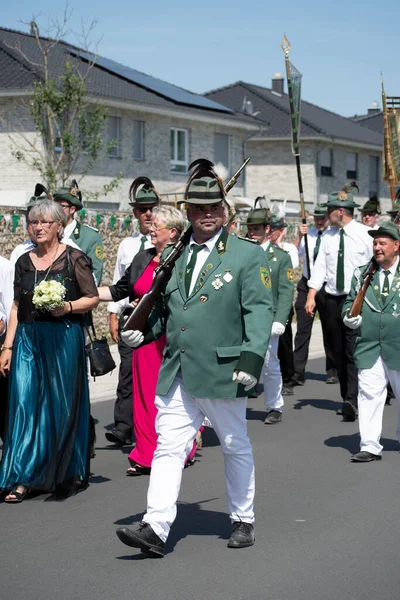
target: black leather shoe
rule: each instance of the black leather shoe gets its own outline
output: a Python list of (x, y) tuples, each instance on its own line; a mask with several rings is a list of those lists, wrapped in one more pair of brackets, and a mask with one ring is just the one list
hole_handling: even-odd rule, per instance
[(299, 373), (295, 373), (291, 379), (289, 383), (290, 383), (290, 386), (304, 386), (305, 382), (304, 375), (303, 375)]
[(282, 396), (285, 396), (294, 395), (294, 390), (292, 385), (290, 384), (284, 384), (282, 388)]
[(228, 548), (241, 548), (248, 547), (254, 545), (255, 537), (254, 528), (253, 524), (240, 521), (235, 521), (233, 524), (231, 536), (227, 545)]
[(274, 424), (278, 423), (282, 421), (282, 414), (280, 411), (274, 410), (270, 410), (266, 415), (266, 417), (264, 421), (264, 424)]
[(110, 442), (115, 444), (119, 446), (124, 446), (122, 445), (130, 444), (131, 442), (130, 438), (126, 435), (124, 431), (117, 429), (119, 428), (115, 428), (110, 431), (107, 431), (105, 434), (106, 439)]
[(367, 451), (360, 451), (351, 457), (351, 462), (368, 462), (377, 461), (382, 459), (382, 455), (376, 455)]
[(357, 416), (357, 408), (349, 401), (344, 401), (342, 407), (342, 411), (343, 419), (344, 421), (353, 422), (356, 420)]
[(126, 527), (120, 528), (116, 531), (118, 538), (125, 544), (129, 546), (141, 549), (144, 552), (154, 557), (164, 557), (164, 552), (165, 544), (155, 533), (149, 524), (141, 522), (137, 530), (132, 530)]

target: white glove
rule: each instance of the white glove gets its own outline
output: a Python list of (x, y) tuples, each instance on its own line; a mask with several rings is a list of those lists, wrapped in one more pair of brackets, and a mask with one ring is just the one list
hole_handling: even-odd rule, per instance
[(135, 348), (141, 345), (144, 339), (144, 337), (143, 333), (137, 330), (130, 330), (126, 331), (122, 331), (120, 335), (120, 336), (124, 343), (133, 348)]
[(363, 316), (359, 315), (355, 317), (350, 317), (347, 313), (343, 318), (343, 322), (348, 328), (352, 329), (356, 329), (360, 327), (362, 321), (362, 317)]
[(285, 330), (285, 326), (279, 322), (273, 322), (271, 332), (271, 336), (280, 336), (283, 334)]
[(245, 386), (244, 391), (248, 391), (252, 388), (257, 384), (257, 378), (252, 375), (242, 371), (234, 371), (232, 378), (232, 381), (236, 381), (241, 384)]

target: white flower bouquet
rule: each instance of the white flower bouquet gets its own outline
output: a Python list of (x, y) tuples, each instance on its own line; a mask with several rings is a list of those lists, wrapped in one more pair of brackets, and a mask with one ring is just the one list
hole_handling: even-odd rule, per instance
[(43, 311), (50, 311), (63, 305), (66, 292), (65, 286), (61, 283), (55, 280), (44, 280), (35, 285), (32, 301), (36, 308)]

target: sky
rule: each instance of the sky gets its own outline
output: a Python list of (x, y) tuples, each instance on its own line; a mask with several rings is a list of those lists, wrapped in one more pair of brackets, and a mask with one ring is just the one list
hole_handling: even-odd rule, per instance
[[(79, 46), (78, 33), (94, 21), (96, 25), (90, 36), (100, 55), (200, 94), (240, 80), (270, 88), (273, 74), (285, 71), (284, 56), (280, 46), (285, 32), (291, 44), (290, 60), (302, 74), (302, 98), (319, 106), (346, 116), (365, 113), (375, 100), (381, 105), (381, 90), (380, 73), (383, 72), (386, 92), (389, 96), (400, 96), (399, 32), (400, 0), (285, 0), (280, 1), (262, 0), (221, 0), (193, 2), (177, 0), (119, 0), (115, 3), (103, 0), (69, 0), (67, 11), (70, 17), (64, 39)], [(38, 0), (18, 0), (12, 3), (0, 0), (0, 26), (29, 31), (28, 22), (35, 18), (41, 33), (49, 34), (49, 23), (55, 19), (63, 20), (65, 5), (62, 1)]]

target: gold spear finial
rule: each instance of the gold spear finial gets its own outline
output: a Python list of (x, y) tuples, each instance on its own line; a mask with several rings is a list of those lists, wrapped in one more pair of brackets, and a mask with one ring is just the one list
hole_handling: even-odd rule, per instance
[(282, 42), (281, 47), (284, 52), (286, 56), (288, 56), (291, 46), (285, 34)]

